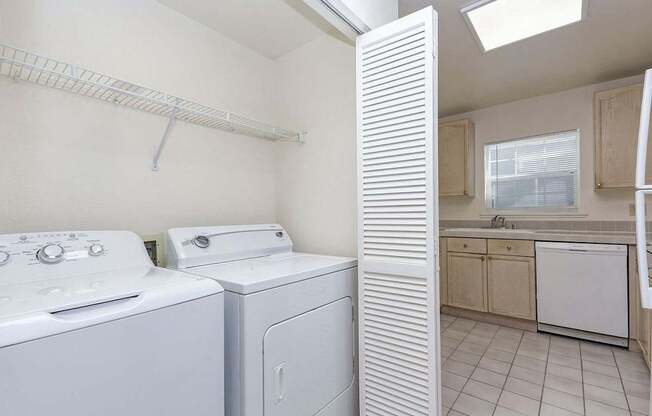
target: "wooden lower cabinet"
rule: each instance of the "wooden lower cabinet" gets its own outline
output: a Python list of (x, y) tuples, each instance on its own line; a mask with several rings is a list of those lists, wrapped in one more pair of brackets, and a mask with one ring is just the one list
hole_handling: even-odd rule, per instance
[(487, 273), (488, 311), (492, 313), (530, 320), (534, 320), (536, 316), (535, 283), (535, 263), (533, 257), (505, 256), (492, 255), (487, 257)]
[(536, 319), (536, 304), (534, 242), (527, 240), (474, 239), (467, 238), (443, 238), (440, 242), (440, 276), (441, 304), (474, 311), (485, 312), (532, 321)]
[(448, 305), (468, 309), (485, 312), (488, 312), (487, 291), (487, 278), (486, 255), (471, 254), (467, 253), (447, 252), (447, 276), (448, 294), (447, 299)]

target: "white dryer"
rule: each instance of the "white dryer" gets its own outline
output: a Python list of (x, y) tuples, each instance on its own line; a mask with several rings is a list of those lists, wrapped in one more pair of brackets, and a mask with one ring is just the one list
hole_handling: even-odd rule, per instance
[(191, 415), (212, 416), (224, 414), (223, 343), (223, 290), (215, 281), (153, 266), (139, 237), (131, 232), (49, 232), (39, 233), (0, 235), (0, 415), (23, 416), (168, 416)]
[(216, 279), (225, 288), (226, 386), (226, 415), (234, 416), (352, 416), (357, 414), (357, 385), (355, 371), (355, 311), (357, 283), (357, 263), (355, 259), (292, 252), (292, 240), (280, 225), (246, 225), (171, 229), (168, 233), (168, 257), (170, 265), (187, 272)]

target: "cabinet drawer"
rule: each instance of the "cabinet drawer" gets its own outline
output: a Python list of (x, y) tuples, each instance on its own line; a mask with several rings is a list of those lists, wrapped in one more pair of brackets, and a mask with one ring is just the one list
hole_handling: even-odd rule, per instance
[(534, 242), (527, 240), (517, 240), (495, 239), (491, 239), (487, 242), (489, 254), (505, 255), (510, 255), (532, 257), (534, 256)]
[(447, 248), (449, 252), (459, 252), (479, 254), (486, 254), (487, 250), (486, 239), (462, 238), (448, 238), (447, 244)]

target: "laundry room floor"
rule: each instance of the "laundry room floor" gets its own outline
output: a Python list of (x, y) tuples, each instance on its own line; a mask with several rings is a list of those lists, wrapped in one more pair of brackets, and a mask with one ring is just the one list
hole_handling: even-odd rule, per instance
[(442, 346), (442, 382), (444, 414), (452, 416), (532, 416), (601, 415), (610, 416), (629, 415), (636, 416), (648, 414), (650, 375), (641, 354), (599, 344), (539, 333), (524, 331), (441, 314)]

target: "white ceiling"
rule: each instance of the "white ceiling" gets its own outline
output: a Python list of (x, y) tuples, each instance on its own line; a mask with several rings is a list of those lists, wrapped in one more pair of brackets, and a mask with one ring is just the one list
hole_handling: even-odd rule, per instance
[(439, 98), (441, 115), (455, 114), (493, 105), (642, 73), (645, 68), (652, 67), (652, 0), (588, 0), (588, 16), (585, 21), (554, 30), (483, 54), (459, 12), (461, 7), (469, 4), (469, 0), (400, 0), (401, 16), (431, 4), (438, 10), (439, 24)]
[(186, 16), (201, 23), (247, 47), (271, 59), (277, 58), (320, 36), (324, 33), (301, 13), (306, 13), (301, 0), (161, 0), (157, 0), (162, 4), (169, 7)]
[[(439, 48), (439, 102), (441, 116), (464, 112), (493, 105), (642, 73), (645, 68), (652, 67), (652, 0), (589, 0), (587, 20), (485, 53), (481, 51), (458, 10), (471, 0), (399, 0), (401, 16), (431, 4), (438, 10), (440, 31)], [(158, 0), (163, 4), (270, 58), (274, 59), (323, 35), (325, 27), (317, 27), (315, 16), (298, 0)]]

